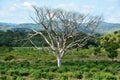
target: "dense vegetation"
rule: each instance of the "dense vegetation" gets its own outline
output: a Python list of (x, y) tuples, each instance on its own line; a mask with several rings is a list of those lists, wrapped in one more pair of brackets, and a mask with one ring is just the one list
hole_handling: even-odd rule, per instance
[[(30, 32), (22, 30), (18, 31), (20, 30), (15, 31), (9, 30), (5, 31), (0, 31), (0, 46), (4, 46), (15, 47), (28, 46), (34, 46), (29, 42), (31, 41), (23, 40), (27, 38), (28, 33), (32, 33), (32, 31)], [(33, 42), (34, 42), (38, 45), (40, 46), (44, 45), (45, 47), (46, 44), (44, 40), (43, 40), (41, 36), (36, 36), (36, 38), (35, 36), (33, 40), (32, 38)]]
[[(26, 39), (28, 34), (33, 33), (32, 31), (28, 32), (30, 31), (18, 30), (14, 31), (12, 30), (8, 30), (6, 31), (0, 31), (0, 46), (16, 47), (22, 47), (20, 46), (29, 47), (34, 46), (30, 43), (31, 42), (27, 40), (23, 40)], [(45, 42), (41, 36), (36, 36), (32, 39), (33, 41), (33, 43), (34, 41), (36, 45), (39, 46), (47, 46), (46, 42)], [(97, 45), (94, 41), (94, 39), (90, 39), (92, 40), (89, 40), (88, 45)], [(98, 36), (100, 36), (100, 34), (95, 34)]]
[[(98, 37), (96, 39), (90, 40), (88, 45), (80, 49), (69, 51), (68, 54), (63, 57), (63, 64), (59, 69), (56, 65), (56, 60), (54, 56), (49, 53), (45, 50), (36, 50), (36, 49), (31, 46), (33, 45), (27, 43), (26, 46), (30, 46), (28, 47), (19, 47), (17, 46), (22, 46), (20, 42), (15, 42), (17, 43), (13, 42), (20, 39), (22, 39), (27, 36), (27, 32), (19, 32), (7, 31), (5, 32), (1, 31), (0, 34), (0, 80), (76, 80), (80, 79), (85, 80), (120, 80), (120, 43), (120, 31), (117, 31), (112, 34), (109, 34)], [(36, 43), (40, 41), (39, 40), (37, 36), (35, 39), (34, 39)], [(114, 62), (111, 62), (110, 58), (114, 57)], [(111, 45), (111, 44), (115, 44), (116, 45)], [(113, 51), (112, 48), (115, 48)], [(115, 57), (114, 55), (115, 53)], [(117, 53), (117, 57), (116, 55)]]
[(120, 58), (118, 56), (117, 60), (119, 60), (114, 62), (114, 63), (109, 60), (106, 55), (107, 52), (104, 52), (104, 51), (96, 56), (96, 57), (93, 55), (94, 49), (91, 48), (91, 47), (87, 49), (81, 49), (77, 51), (76, 50), (72, 52), (70, 51), (67, 55), (63, 57), (63, 64), (59, 69), (56, 65), (55, 57), (49, 54), (48, 55), (46, 51), (39, 50), (39, 51), (33, 48), (25, 47), (24, 48), (20, 47), (14, 47), (12, 51), (10, 52), (1, 53), (0, 56), (0, 80), (76, 80), (80, 79), (87, 80), (94, 80), (92, 79), (101, 80), (119, 80), (120, 78), (120, 61), (119, 63)]

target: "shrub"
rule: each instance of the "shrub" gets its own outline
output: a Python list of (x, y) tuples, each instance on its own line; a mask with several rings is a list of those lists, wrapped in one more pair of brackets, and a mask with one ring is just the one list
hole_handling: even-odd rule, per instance
[[(42, 73), (44, 73), (40, 70), (35, 70), (32, 72), (32, 76), (36, 79), (34, 80), (41, 78), (42, 78)], [(44, 74), (45, 76), (45, 73)]]
[(86, 72), (84, 73), (85, 79), (89, 79), (93, 77), (95, 73), (91, 72)]
[(58, 76), (58, 80), (68, 80), (68, 76), (64, 74), (62, 74)]
[(117, 78), (113, 75), (110, 73), (100, 72), (94, 75), (95, 80), (96, 79), (101, 80), (117, 80)]
[(0, 80), (7, 80), (7, 76), (0, 76)]
[(13, 76), (12, 79), (13, 80), (17, 80), (17, 76)]
[(22, 77), (17, 77), (17, 80), (26, 80)]
[(30, 65), (30, 63), (26, 60), (21, 62), (18, 64), (18, 66), (23, 67), (29, 67)]
[(18, 76), (19, 75), (19, 71), (13, 70), (11, 71), (9, 71), (11, 77), (12, 76), (16, 76), (17, 75)]
[(74, 73), (74, 78), (81, 79), (83, 78), (83, 74), (82, 76), (83, 73), (79, 71), (78, 71)]
[(117, 80), (117, 78), (115, 76), (111, 75), (109, 76), (108, 77), (107, 75), (106, 80)]
[(20, 71), (19, 74), (21, 76), (28, 76), (30, 74), (29, 71), (25, 71), (27, 70), (23, 71)]
[(2, 70), (1, 72), (0, 70), (0, 74), (6, 74), (6, 72)]
[(10, 47), (4, 45), (0, 47), (0, 53), (10, 52), (14, 49), (11, 47)]
[(32, 73), (32, 76), (36, 79), (40, 79), (44, 78), (45, 79), (50, 79), (50, 80), (55, 78), (56, 77), (55, 74), (48, 72), (35, 71)]
[(91, 68), (90, 71), (92, 72), (96, 72), (101, 71), (99, 69), (94, 67), (95, 68)]
[(5, 61), (9, 61), (13, 59), (14, 59), (16, 58), (12, 55), (7, 55), (9, 56), (5, 57), (4, 61), (5, 59)]
[(46, 79), (49, 79), (50, 80), (55, 78), (56, 77), (55, 74), (51, 73), (47, 73), (46, 75)]
[(48, 69), (50, 70), (48, 71), (52, 72), (56, 72), (57, 71), (57, 67), (52, 67)]
[(69, 71), (69, 67), (65, 66), (61, 66), (63, 67), (58, 68), (57, 72), (59, 72), (60, 73)]

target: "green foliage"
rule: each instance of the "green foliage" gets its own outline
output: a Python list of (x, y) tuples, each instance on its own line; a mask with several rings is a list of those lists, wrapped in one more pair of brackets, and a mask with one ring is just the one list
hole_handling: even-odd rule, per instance
[[(64, 58), (63, 56), (63, 64), (59, 69), (56, 65), (55, 57), (46, 53), (42, 52), (42, 50), (37, 51), (37, 50), (31, 47), (13, 47), (13, 51), (9, 53), (1, 54), (0, 59), (0, 80), (25, 80), (29, 79), (36, 80), (75, 80), (79, 79), (92, 80), (96, 79), (97, 80), (119, 80), (120, 74), (119, 76), (120, 70), (120, 62), (118, 61), (113, 62), (115, 63), (111, 63), (111, 61), (108, 61), (107, 62), (106, 58), (104, 59), (105, 56), (102, 56), (103, 62), (102, 60), (95, 61), (94, 56), (92, 56), (92, 61), (90, 56), (94, 51), (94, 50), (96, 47), (91, 46), (87, 49), (79, 49), (78, 51), (74, 50), (72, 54), (71, 50)], [(14, 58), (6, 60), (8, 61), (1, 60), (6, 58), (10, 56), (13, 56)], [(105, 49), (101, 48), (101, 52), (102, 51)], [(84, 54), (84, 57), (80, 57), (83, 56)], [(98, 51), (97, 49), (96, 53)], [(98, 57), (100, 57), (99, 54)], [(88, 56), (90, 57), (85, 57)]]
[(16, 58), (12, 55), (7, 55), (9, 56), (5, 57), (4, 61), (5, 59), (5, 61), (9, 61), (13, 59), (14, 59)]
[(74, 78), (81, 79), (83, 78), (83, 73), (80, 71), (76, 71), (78, 72), (75, 72), (74, 76), (73, 74)]
[(101, 48), (99, 47), (95, 47), (94, 50), (94, 55), (96, 55), (101, 52)]
[[(16, 31), (12, 30), (14, 31), (10, 30), (5, 31), (7, 32), (1, 31), (0, 32), (0, 46), (4, 46), (5, 44), (5, 46), (14, 47), (20, 47), (24, 45), (25, 46), (33, 46), (30, 42), (26, 40), (27, 41), (23, 40), (21, 39), (26, 39), (29, 32), (30, 33), (34, 33), (32, 31), (28, 31), (28, 32), (23, 30), (23, 31), (16, 30), (18, 31)], [(42, 37), (37, 35), (38, 36), (33, 37), (35, 38), (31, 40), (34, 42), (36, 42), (34, 43), (38, 46), (44, 46), (42, 45), (47, 46), (46, 42), (44, 41)]]
[(66, 64), (67, 62), (67, 65), (63, 65), (62, 67), (58, 68), (57, 66), (53, 65), (54, 66), (48, 65), (46, 65), (40, 66), (44, 63), (40, 63), (36, 62), (38, 63), (35, 62), (29, 63), (29, 67), (28, 65), (23, 67), (24, 66), (20, 66), (19, 64), (23, 64), (24, 63), (28, 64), (28, 62), (27, 61), (23, 61), (21, 62), (0, 62), (0, 80), (27, 80), (27, 78), (32, 78), (34, 80), (41, 80), (39, 79), (48, 80), (68, 80), (70, 79), (75, 80), (79, 79), (92, 80), (94, 79), (99, 80), (117, 80), (118, 77), (120, 77), (119, 73), (120, 65), (119, 67), (120, 62), (116, 62), (111, 64), (111, 62), (109, 61), (99, 61), (98, 60), (97, 65), (95, 61), (84, 61), (86, 62), (80, 61), (71, 61), (63, 62), (63, 64)]
[(18, 66), (23, 67), (29, 67), (30, 65), (30, 63), (26, 60), (21, 62), (18, 64)]
[(0, 76), (0, 80), (7, 80), (7, 76)]
[(105, 35), (100, 38), (99, 42), (101, 45), (102, 46), (103, 46), (108, 53), (108, 57), (112, 59), (112, 62), (114, 58), (118, 56), (118, 54), (117, 49), (120, 48), (120, 43), (119, 45), (120, 41), (120, 35), (119, 37), (120, 33), (118, 33), (114, 32), (116, 33), (112, 34)]
[(26, 80), (22, 77), (17, 77), (17, 80)]
[(3, 53), (10, 52), (14, 50), (12, 49), (14, 48), (10, 47), (4, 45), (0, 47), (0, 54)]

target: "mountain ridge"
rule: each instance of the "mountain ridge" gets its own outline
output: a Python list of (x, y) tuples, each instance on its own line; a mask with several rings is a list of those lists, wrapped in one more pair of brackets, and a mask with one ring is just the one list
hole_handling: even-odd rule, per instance
[[(24, 30), (24, 29), (28, 31), (29, 30), (35, 29), (36, 30), (40, 30), (43, 28), (41, 27), (37, 24), (33, 23), (22, 23), (18, 24), (12, 23), (0, 22), (0, 30), (4, 31), (9, 30), (18, 30), (16, 29)], [(120, 23), (111, 23), (105, 22), (101, 22), (97, 30), (95, 31), (101, 34), (105, 34), (114, 32), (115, 31), (120, 30)]]

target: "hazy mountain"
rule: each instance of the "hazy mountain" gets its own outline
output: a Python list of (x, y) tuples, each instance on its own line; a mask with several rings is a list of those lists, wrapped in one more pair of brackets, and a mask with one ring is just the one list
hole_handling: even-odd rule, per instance
[(23, 24), (19, 24), (18, 23), (17, 28), (26, 28), (30, 29), (41, 30), (43, 28), (41, 27), (37, 24), (29, 23), (25, 23)]
[(7, 30), (12, 29), (10, 28), (14, 28), (18, 25), (16, 24), (9, 23), (1, 22), (0, 23), (0, 30), (6, 31)]
[(18, 24), (10, 23), (0, 22), (0, 25), (11, 26), (16, 26)]
[(120, 22), (119, 24), (117, 23), (110, 23), (102, 22), (99, 26), (97, 31), (100, 33), (111, 33), (115, 31), (120, 30)]
[[(14, 31), (18, 30), (25, 31), (30, 31), (31, 29), (40, 30), (43, 28), (41, 27), (37, 24), (30, 23), (16, 24), (8, 23), (4, 23), (0, 22), (0, 30), (6, 31), (7, 30), (16, 30)], [(109, 33), (111, 33), (115, 31), (120, 30), (120, 22), (119, 24), (115, 23), (110, 23), (102, 22), (99, 26), (97, 30), (95, 31), (102, 34)]]
[(18, 31), (28, 30), (26, 31), (31, 30), (33, 29), (38, 30), (43, 29), (39, 27), (39, 25), (31, 23), (27, 23), (19, 24), (5, 23), (1, 23), (0, 21), (0, 30), (6, 31), (7, 30), (11, 30), (15, 31), (20, 30)]

